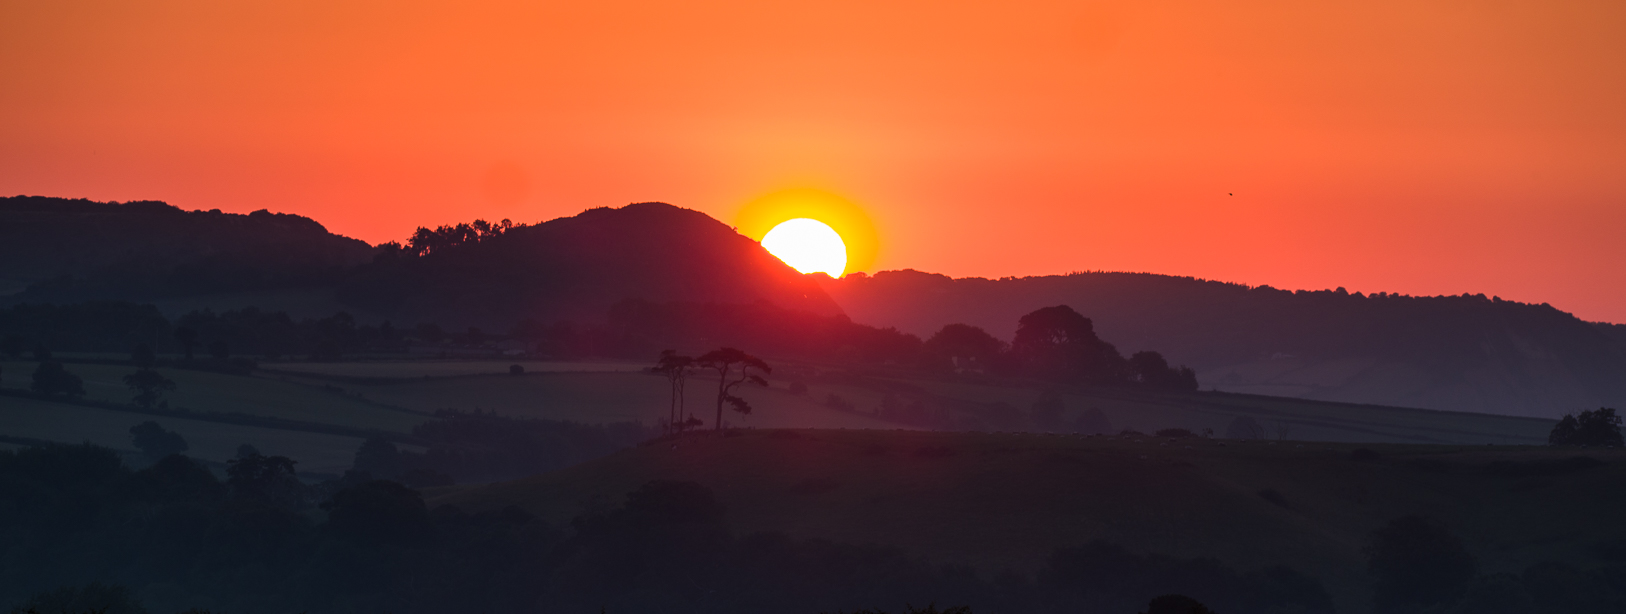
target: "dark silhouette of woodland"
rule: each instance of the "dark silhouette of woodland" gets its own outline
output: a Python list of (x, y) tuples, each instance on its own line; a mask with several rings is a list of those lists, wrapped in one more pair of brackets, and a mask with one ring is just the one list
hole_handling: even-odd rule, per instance
[(416, 490), (398, 483), (357, 475), (319, 485), (301, 484), (294, 476), (295, 460), (249, 452), (229, 464), (224, 482), (197, 461), (172, 454), (141, 470), (130, 470), (111, 450), (85, 445), (0, 450), (0, 529), (6, 537), (0, 541), (0, 602), (27, 607), (142, 608), (161, 613), (203, 607), (215, 612), (270, 611), (426, 613), (548, 611), (759, 613), (880, 610), (953, 612), (966, 610), (905, 610), (905, 603), (953, 603), (988, 612), (1142, 611), (1153, 598), (1172, 593), (1191, 595), (1220, 612), (1331, 612), (1327, 594), (1315, 580), (1283, 568), (1241, 573), (1211, 560), (1137, 555), (1103, 542), (1059, 550), (1036, 575), (987, 578), (968, 568), (938, 567), (894, 549), (797, 539), (771, 533), (735, 535), (726, 527), (727, 511), (706, 488), (690, 482), (652, 481), (631, 492), (614, 507), (585, 513), (566, 526), (553, 526), (517, 508), (470, 513), (451, 507), (428, 508)]

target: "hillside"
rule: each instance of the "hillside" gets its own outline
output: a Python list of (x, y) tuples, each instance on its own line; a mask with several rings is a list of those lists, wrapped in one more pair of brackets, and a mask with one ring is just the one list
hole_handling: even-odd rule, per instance
[(25, 291), (11, 300), (62, 302), (101, 299), (150, 300), (162, 298), (334, 284), (346, 269), (370, 259), (374, 249), (364, 242), (329, 233), (322, 225), (308, 218), (260, 210), (246, 215), (207, 211), (185, 211), (159, 201), (144, 201), (123, 203), (26, 196), (0, 198), (0, 295)]
[(736, 532), (773, 531), (840, 542), (890, 545), (940, 564), (972, 564), (988, 577), (1003, 569), (1031, 574), (1054, 549), (1105, 538), (1134, 552), (1212, 558), (1241, 570), (1283, 564), (1323, 581), (1343, 612), (1369, 612), (1369, 589), (1361, 548), (1371, 531), (1398, 515), (1423, 514), (1439, 519), (1465, 542), (1485, 573), (1518, 572), (1541, 561), (1561, 561), (1587, 569), (1606, 562), (1593, 555), (1595, 547), (1626, 534), (1604, 511), (1626, 503), (1626, 494), (1607, 486), (1626, 478), (1626, 455), (1618, 451), (1586, 451), (1602, 465), (1551, 470), (1575, 452), (1529, 448), (1374, 445), (1375, 460), (1352, 459), (1354, 446), (1141, 438), (865, 431), (759, 431), (728, 438), (709, 436), (649, 445), (558, 472), (506, 483), (442, 491), (429, 502), (474, 511), (514, 505), (560, 524), (654, 479), (694, 480), (717, 493)]
[(1296, 292), (1152, 274), (1098, 273), (1000, 279), (954, 278), (908, 270), (824, 282), (825, 290), (855, 321), (928, 336), (947, 323), (969, 323), (1009, 340), (1018, 317), (1040, 306), (1067, 304), (1092, 319), (1100, 336), (1126, 352), (1156, 348), (1173, 362), (1196, 367), (1203, 388), (1362, 403), (1550, 417), (1589, 408), (1626, 405), (1626, 342), (1618, 325), (1587, 323), (1547, 305), (1531, 305), (1478, 296), (1436, 297), (1349, 294), (1343, 291)]
[(618, 208), (595, 208), (572, 217), (512, 228), (496, 236), (425, 254), (385, 258), (358, 269), (340, 290), (342, 300), (363, 310), (407, 321), (431, 320), (453, 325), (478, 325), (504, 330), (527, 318), (547, 325), (560, 320), (600, 321), (611, 306), (629, 298), (649, 301), (747, 304), (764, 301), (786, 309), (828, 315), (841, 313), (819, 287), (761, 248), (759, 244), (702, 213), (661, 203), (640, 203)]

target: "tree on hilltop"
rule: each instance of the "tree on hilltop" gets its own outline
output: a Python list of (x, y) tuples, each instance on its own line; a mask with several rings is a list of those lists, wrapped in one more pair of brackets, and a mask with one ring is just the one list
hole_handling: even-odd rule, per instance
[(1011, 347), (1011, 353), (1017, 364), (1028, 375), (1042, 379), (1069, 382), (1104, 383), (1119, 382), (1125, 380), (1126, 362), (1113, 346), (1096, 336), (1091, 320), (1065, 305), (1037, 309), (1019, 319), (1017, 332)]
[(1549, 437), (1550, 446), (1623, 446), (1621, 419), (1613, 408), (1600, 408), (1593, 411), (1584, 411), (1577, 415), (1566, 414), (1552, 430)]
[[(748, 402), (732, 393), (738, 386), (747, 382), (766, 387), (767, 382), (764, 376), (771, 373), (772, 369), (761, 359), (734, 348), (725, 347), (705, 354), (696, 359), (696, 363), (699, 367), (718, 371), (719, 383), (716, 410), (716, 430), (721, 431), (723, 406), (727, 402), (733, 410), (743, 414), (749, 414), (752, 409)], [(737, 366), (739, 375), (733, 375)]]

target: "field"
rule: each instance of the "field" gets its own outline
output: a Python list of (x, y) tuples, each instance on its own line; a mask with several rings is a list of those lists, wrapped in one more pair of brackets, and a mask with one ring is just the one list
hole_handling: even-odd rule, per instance
[[(632, 421), (655, 426), (668, 415), (669, 395), (666, 379), (643, 371), (643, 363), (488, 360), (372, 360), (265, 363), (251, 377), (163, 367), (159, 371), (178, 384), (165, 398), (171, 410), (189, 412), (181, 417), (152, 417), (128, 407), (130, 392), (120, 379), (132, 370), (105, 357), (69, 358), (68, 369), (85, 380), (86, 400), (102, 403), (98, 408), (10, 396), (0, 398), (0, 435), (74, 443), (86, 440), (128, 450), (128, 426), (150, 419), (184, 434), (197, 457), (223, 463), (242, 442), (297, 459), (305, 471), (332, 473), (344, 470), (362, 431), (404, 434), (442, 409), (483, 410), (511, 416), (599, 423)], [(1118, 389), (1061, 389), (1068, 420), (1091, 408), (1099, 409), (1116, 429), (1149, 432), (1172, 427), (1222, 434), (1239, 415), (1254, 418), (1273, 438), (1298, 441), (1361, 443), (1541, 444), (1552, 423), (1546, 420), (1333, 403), (1224, 393), (1168, 394)], [(919, 403), (963, 416), (979, 411), (1023, 415), (1042, 392), (1038, 387), (988, 381), (935, 378), (904, 372), (859, 372), (794, 363), (780, 364), (767, 389), (747, 388), (742, 393), (755, 408), (751, 415), (724, 414), (729, 426), (752, 428), (889, 429), (921, 427), (881, 417), (880, 408), (889, 402)], [(684, 404), (709, 424), (715, 414), (715, 378), (691, 376)], [(14, 360), (0, 363), (0, 388), (25, 389), (35, 362)], [(281, 419), (300, 425), (246, 424), (240, 417)], [(509, 374), (511, 364), (522, 365), (523, 374)]]
[[(1601, 466), (1569, 471), (1548, 471), (1539, 463), (1573, 457), (1577, 452), (1532, 447), (1315, 444), (1056, 435), (804, 430), (744, 432), (732, 438), (707, 435), (641, 447), (572, 468), (509, 483), (443, 489), (431, 496), (431, 505), (453, 504), (470, 511), (516, 504), (560, 526), (584, 511), (618, 505), (629, 490), (650, 479), (693, 480), (717, 492), (736, 532), (779, 531), (795, 536), (895, 546), (934, 562), (974, 564), (986, 577), (1002, 569), (1033, 571), (1054, 548), (1104, 539), (1144, 553), (1213, 557), (1243, 571), (1282, 563), (1321, 579), (1344, 611), (1366, 611), (1369, 598), (1361, 547), (1372, 530), (1394, 517), (1421, 513), (1441, 520), (1467, 544), (1486, 572), (1517, 572), (1539, 561), (1558, 560), (1596, 565), (1590, 549), (1602, 541), (1626, 538), (1626, 529), (1607, 512), (1626, 504), (1626, 451), (1586, 450)], [(1377, 452), (1373, 461), (1351, 458), (1357, 446)]]
[(188, 455), (218, 463), (233, 457), (239, 445), (250, 444), (264, 454), (288, 456), (298, 461), (298, 471), (340, 475), (351, 466), (355, 451), (362, 442), (361, 438), (168, 417), (153, 417), (130, 412), (101, 409), (68, 404), (5, 397), (0, 399), (0, 435), (68, 443), (88, 442), (135, 455), (129, 432), (130, 427), (153, 419), (167, 429), (179, 433), (189, 443)]

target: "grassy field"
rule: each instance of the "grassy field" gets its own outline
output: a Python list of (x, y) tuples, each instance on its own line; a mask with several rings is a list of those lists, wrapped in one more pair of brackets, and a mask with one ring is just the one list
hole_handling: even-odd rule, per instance
[(356, 450), (362, 442), (361, 438), (170, 417), (155, 417), (134, 413), (28, 399), (0, 397), (0, 435), (69, 443), (88, 442), (126, 452), (135, 452), (129, 433), (129, 428), (151, 419), (167, 429), (178, 433), (189, 443), (188, 455), (208, 461), (223, 462), (235, 456), (238, 446), (246, 443), (255, 446), (262, 454), (287, 456), (298, 461), (298, 470), (302, 472), (341, 474), (350, 467)]
[[(520, 362), (527, 372), (510, 376), (507, 360), (378, 360), (312, 363), (270, 363), (250, 377), (162, 367), (159, 371), (178, 385), (167, 397), (170, 408), (205, 414), (240, 414), (346, 428), (405, 433), (440, 409), (483, 410), (513, 416), (597, 423), (632, 421), (653, 425), (666, 417), (669, 399), (666, 381), (629, 362)], [(1121, 389), (1062, 389), (1068, 418), (1097, 407), (1116, 428), (1150, 432), (1171, 427), (1219, 433), (1238, 416), (1250, 416), (1266, 427), (1269, 437), (1303, 441), (1381, 443), (1530, 444), (1543, 442), (1552, 422), (1546, 420), (1345, 404), (1221, 393), (1167, 394)], [(749, 416), (725, 412), (728, 425), (751, 428), (892, 429), (911, 427), (879, 418), (878, 411), (888, 397), (968, 414), (998, 405), (999, 411), (1022, 413), (1042, 394), (1040, 388), (995, 382), (957, 381), (905, 373), (856, 373), (788, 363), (776, 372), (769, 388), (745, 388), (741, 393), (755, 408)], [(244, 442), (301, 460), (301, 470), (331, 473), (347, 467), (357, 445), (354, 437), (236, 424), (219, 416), (197, 415), (181, 419), (157, 419), (168, 428), (184, 423), (195, 454), (210, 460), (224, 460)], [(66, 405), (53, 412), (17, 397), (0, 397), (0, 435), (74, 443), (85, 440), (128, 449), (127, 427), (150, 418), (140, 414)], [(120, 379), (132, 370), (126, 365), (68, 361), (67, 369), (83, 377), (88, 400), (126, 405), (131, 394)], [(687, 386), (688, 410), (710, 423), (714, 415), (715, 380), (697, 374)], [(25, 388), (35, 362), (0, 361), (0, 387)], [(833, 395), (846, 401), (848, 409), (834, 408), (826, 402)], [(792, 382), (806, 387), (804, 392), (792, 393)]]
[(354, 362), (294, 362), (261, 364), (262, 370), (271, 373), (281, 373), (332, 376), (344, 378), (408, 378), (477, 375), (508, 375), (510, 365), (519, 365), (528, 373), (585, 372), (612, 372), (635, 373), (647, 370), (649, 364), (611, 361), (582, 362), (540, 361), (525, 359), (508, 360), (409, 360)]
[[(424, 421), (427, 417), (362, 401), (316, 384), (298, 383), (271, 377), (250, 377), (189, 370), (159, 368), (158, 372), (177, 383), (176, 389), (164, 396), (172, 407), (204, 412), (236, 413), (382, 430), (405, 431)], [(83, 379), (87, 399), (120, 403), (128, 403), (133, 394), (121, 379), (134, 369), (124, 365), (69, 363), (66, 368)], [(0, 364), (5, 374), (4, 386), (16, 388), (27, 387), (25, 375), (31, 373), (37, 363), (13, 361)]]
[[(1004, 569), (1033, 571), (1054, 548), (1105, 538), (1136, 551), (1188, 557), (1209, 556), (1244, 571), (1281, 563), (1320, 578), (1345, 612), (1367, 611), (1369, 593), (1360, 550), (1370, 532), (1393, 517), (1421, 513), (1441, 520), (1468, 544), (1486, 572), (1517, 571), (1542, 560), (1562, 560), (1588, 567), (1600, 563), (1587, 553), (1600, 540), (1626, 538), (1626, 529), (1611, 513), (1626, 504), (1626, 450), (1586, 450), (1604, 465), (1569, 474), (1512, 476), (1493, 473), (1490, 463), (1509, 460), (1518, 466), (1576, 455), (1577, 451), (1505, 446), (1366, 445), (1379, 454), (1378, 460), (1354, 461), (1351, 445), (900, 431), (806, 431), (747, 431), (736, 437), (701, 436), (673, 444), (648, 445), (558, 472), (508, 483), (440, 490), (431, 497), (431, 505), (454, 504), (471, 511), (517, 504), (559, 526), (585, 510), (618, 505), (629, 490), (650, 479), (693, 480), (713, 489), (727, 506), (731, 524), (739, 532), (774, 530), (797, 536), (896, 546), (934, 561), (973, 564), (988, 574)], [(1280, 505), (1258, 494), (1266, 489), (1279, 493)]]

